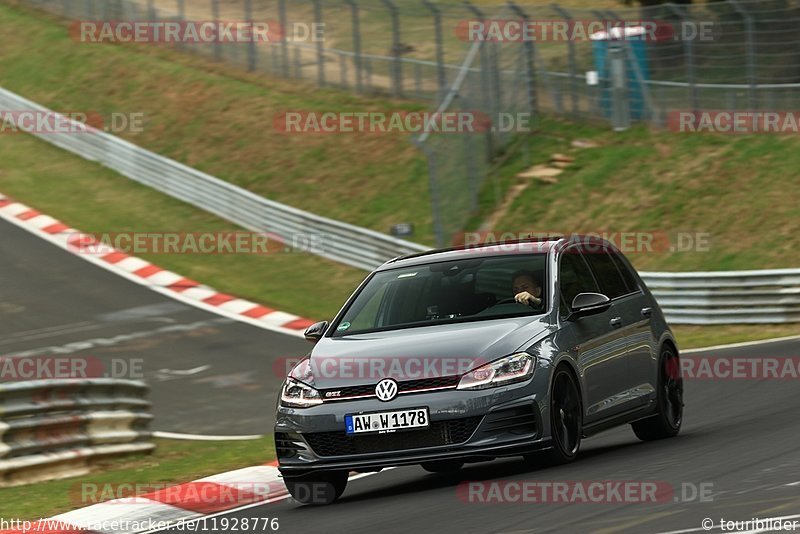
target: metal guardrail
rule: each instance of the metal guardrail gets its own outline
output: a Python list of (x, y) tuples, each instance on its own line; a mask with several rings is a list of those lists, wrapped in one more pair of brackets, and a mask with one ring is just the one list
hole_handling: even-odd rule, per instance
[[(99, 162), (129, 178), (252, 230), (276, 234), (290, 242), (296, 236), (315, 236), (319, 238), (319, 248), (308, 248), (310, 253), (366, 270), (373, 269), (389, 259), (405, 254), (428, 250), (426, 246), (392, 237), (370, 230), (322, 217), (263, 198), (236, 186), (102, 132), (81, 134), (38, 134), (39, 138), (87, 159)], [(673, 324), (786, 323), (800, 321), (800, 270), (782, 270), (684, 273), (640, 273)], [(0, 110), (34, 110), (53, 113), (42, 107), (0, 87)]]
[[(95, 130), (85, 133), (45, 133), (33, 134), (41, 139), (89, 160), (98, 162), (133, 180), (217, 215), (250, 230), (268, 233), (278, 237), (289, 246), (356, 267), (369, 270), (389, 258), (403, 254), (425, 250), (424, 246), (392, 237), (381, 233), (320, 216), (269, 200), (222, 180), (103, 132)], [(7, 111), (36, 111), (42, 113), (56, 113), (0, 87), (0, 109)], [(65, 121), (80, 131), (85, 126), (65, 117)]]
[(640, 274), (662, 308), (669, 322), (676, 324), (694, 324), (698, 325), (764, 323), (785, 323), (800, 322), (800, 269), (779, 269), (773, 270), (673, 273), (644, 272)]
[(152, 437), (148, 427), (153, 417), (149, 412), (150, 403), (144, 399), (149, 388), (142, 382), (116, 379), (99, 378), (95, 379), (54, 379), (0, 383), (0, 488), (82, 474), (88, 471), (89, 462), (98, 457), (152, 451), (155, 445), (147, 441)]

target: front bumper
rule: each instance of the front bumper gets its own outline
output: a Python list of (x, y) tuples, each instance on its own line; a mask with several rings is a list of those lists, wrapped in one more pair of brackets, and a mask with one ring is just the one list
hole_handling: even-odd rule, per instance
[[(401, 396), (386, 404), (373, 399), (332, 402), (306, 409), (279, 408), (275, 427), (279, 469), (286, 476), (300, 476), (317, 470), (347, 470), (366, 471), (439, 460), (460, 459), (476, 461), (504, 456), (516, 456), (551, 447), (545, 397), (534, 392), (547, 390), (537, 388), (536, 376), (527, 383), (479, 391), (451, 390)], [(365, 412), (411, 409), (428, 406), (431, 426), (424, 430), (399, 431), (393, 434), (352, 436), (345, 435), (344, 415)]]

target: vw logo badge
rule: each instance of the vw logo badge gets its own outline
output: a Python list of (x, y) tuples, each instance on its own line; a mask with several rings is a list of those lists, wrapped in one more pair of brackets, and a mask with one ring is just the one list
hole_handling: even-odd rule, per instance
[(395, 380), (386, 378), (382, 380), (376, 385), (375, 392), (376, 395), (379, 400), (384, 402), (389, 401), (396, 397), (398, 393), (398, 385)]

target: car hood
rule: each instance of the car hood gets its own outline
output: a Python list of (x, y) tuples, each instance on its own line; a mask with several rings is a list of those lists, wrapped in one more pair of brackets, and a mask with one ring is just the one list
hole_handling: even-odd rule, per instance
[(345, 386), (374, 384), (383, 378), (390, 377), (400, 381), (460, 374), (476, 367), (526, 348), (549, 332), (549, 324), (544, 316), (533, 317), (527, 316), (412, 328), (337, 337), (323, 337), (315, 346), (311, 353), (315, 387), (325, 389)]

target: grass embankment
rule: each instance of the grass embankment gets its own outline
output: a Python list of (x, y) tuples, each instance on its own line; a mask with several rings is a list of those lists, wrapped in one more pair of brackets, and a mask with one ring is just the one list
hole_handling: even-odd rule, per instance
[[(430, 215), (424, 162), (403, 136), (285, 136), (272, 130), (274, 112), (288, 109), (345, 110), (415, 108), (415, 104), (360, 98), (307, 85), (251, 76), (223, 66), (210, 66), (206, 60), (161, 48), (78, 44), (70, 39), (65, 24), (35, 12), (0, 5), (0, 29), (5, 37), (0, 53), (0, 84), (54, 109), (142, 112), (147, 118), (144, 132), (123, 137), (274, 199), (384, 232), (392, 221), (416, 222), (419, 242), (430, 242)], [(706, 252), (631, 254), (640, 269), (676, 271), (798, 266), (800, 212), (796, 173), (800, 159), (797, 138), (766, 136), (738, 137), (663, 133), (636, 128), (621, 134), (610, 133), (606, 125), (590, 126), (545, 119), (531, 141), (527, 164), (545, 162), (554, 151), (574, 155), (577, 161), (550, 186), (533, 181), (499, 218), (494, 231), (555, 230), (657, 231), (709, 233), (711, 248)], [(234, 226), (27, 136), (5, 135), (0, 146), (0, 190), (87, 232), (235, 230)], [(266, 257), (235, 255), (144, 255), (147, 259), (224, 291), (313, 318), (328, 318), (366, 273), (303, 254), (276, 254)], [(732, 328), (678, 329), (684, 346), (751, 338), (750, 329)], [(502, 191), (507, 191), (526, 164), (520, 150), (496, 171)], [(493, 211), (490, 186), (483, 200), (484, 212), (473, 220), (475, 229)], [(595, 141), (600, 148), (572, 149), (570, 143), (579, 138)]]
[(270, 437), (257, 440), (217, 442), (197, 442), (155, 439), (156, 449), (152, 454), (104, 460), (96, 463), (89, 474), (79, 477), (38, 483), (30, 485), (0, 489), (0, 500), (3, 504), (0, 518), (7, 519), (36, 520), (93, 504), (97, 501), (118, 497), (131, 497), (132, 486), (143, 489), (135, 494), (143, 494), (176, 484), (187, 482), (229, 470), (266, 463), (275, 459), (274, 446)]

